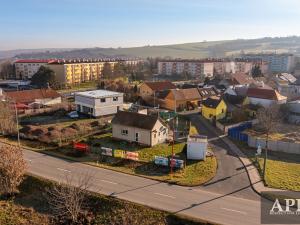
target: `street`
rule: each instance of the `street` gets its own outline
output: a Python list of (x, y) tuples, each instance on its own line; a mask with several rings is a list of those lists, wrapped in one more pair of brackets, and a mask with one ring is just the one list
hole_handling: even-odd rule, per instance
[(251, 225), (260, 224), (260, 202), (256, 200), (252, 200), (238, 197), (232, 194), (220, 194), (209, 191), (204, 188), (194, 188), (177, 186), (148, 179), (112, 171), (52, 157), (47, 155), (25, 150), (24, 154), (29, 166), (29, 173), (40, 176), (54, 181), (63, 182), (66, 174), (74, 174), (75, 177), (81, 174), (86, 174), (88, 172), (94, 176), (93, 183), (91, 190), (102, 194), (114, 196), (123, 199), (160, 209), (214, 222), (222, 224), (247, 224)]
[(245, 198), (259, 201), (259, 196), (252, 190), (248, 176), (246, 171), (243, 165), (237, 156), (230, 150), (229, 146), (210, 129), (208, 128), (206, 123), (203, 122), (198, 114), (190, 115), (191, 122), (195, 125), (198, 131), (202, 135), (206, 135), (210, 143), (217, 158), (218, 162), (218, 167), (216, 176), (202, 187), (200, 188), (210, 191), (222, 194), (227, 194), (231, 193), (231, 195), (243, 198)]

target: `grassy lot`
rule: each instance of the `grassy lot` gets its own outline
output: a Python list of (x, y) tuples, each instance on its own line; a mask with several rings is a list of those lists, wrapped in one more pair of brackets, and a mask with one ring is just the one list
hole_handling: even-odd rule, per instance
[[(275, 140), (277, 140), (287, 142), (296, 142), (300, 143), (299, 126), (297, 125), (288, 124), (284, 123), (283, 125), (282, 123), (277, 125), (276, 131), (271, 134), (270, 135), (270, 139)], [(266, 135), (260, 132), (259, 130), (255, 125), (253, 128), (246, 131), (249, 134), (256, 137), (265, 138)]]
[(77, 84), (70, 87), (72, 88), (67, 89), (63, 89), (58, 91), (58, 92), (64, 94), (62, 93), (66, 93), (76, 91), (83, 91), (91, 89), (95, 89), (97, 88), (97, 84), (94, 80), (94, 82), (88, 82)]
[[(171, 176), (169, 167), (163, 167), (155, 165), (153, 162), (155, 155), (167, 157), (172, 155), (172, 145), (166, 144), (161, 144), (151, 148), (132, 145), (125, 142), (113, 141), (110, 134), (104, 134), (85, 139), (87, 143), (96, 142), (101, 144), (101, 146), (109, 147), (115, 149), (119, 149), (139, 152), (140, 162), (137, 162), (119, 158), (105, 157), (101, 157), (97, 154), (87, 154), (79, 157), (75, 152), (71, 146), (67, 147), (62, 147), (58, 149), (50, 148), (43, 146), (39, 149), (30, 148), (32, 150), (63, 158), (109, 169), (130, 174), (137, 175), (161, 181), (173, 183), (186, 186), (193, 186), (200, 185), (208, 181), (214, 177), (217, 169), (217, 162), (215, 157), (207, 157), (206, 161), (199, 161), (187, 160), (185, 169), (176, 169)], [(181, 158), (185, 159), (185, 143), (175, 143), (174, 148), (174, 153)], [(22, 142), (23, 146), (29, 143)]]
[[(295, 154), (282, 153), (278, 152), (273, 152), (269, 151), (268, 154), (267, 166), (266, 175), (266, 184), (271, 187), (296, 191), (300, 191), (300, 156)], [(239, 143), (240, 149), (253, 161), (255, 161), (255, 155), (256, 149), (250, 148), (248, 146)], [(259, 159), (259, 165), (257, 165), (260, 172), (262, 175), (263, 162), (264, 162), (263, 158), (264, 152)]]
[[(197, 221), (190, 218), (186, 218), (163, 211), (153, 209), (148, 207), (122, 200), (97, 194), (88, 194), (87, 210), (93, 214), (90, 217), (94, 225), (101, 224), (115, 224), (146, 225), (150, 224), (173, 225), (185, 224), (189, 225), (204, 224), (211, 224), (203, 221)], [(51, 210), (47, 202), (46, 192), (45, 189), (51, 187), (51, 183), (48, 181), (33, 177), (28, 176), (20, 186), (20, 193), (11, 201), (0, 201), (0, 224), (11, 225), (15, 225), (19, 224), (26, 225), (51, 225), (58, 224), (57, 217), (53, 215)]]

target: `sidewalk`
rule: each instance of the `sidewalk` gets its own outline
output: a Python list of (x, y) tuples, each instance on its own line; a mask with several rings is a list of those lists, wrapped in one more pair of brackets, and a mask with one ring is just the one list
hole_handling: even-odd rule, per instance
[[(235, 144), (227, 137), (220, 131), (214, 127), (205, 119), (201, 116), (199, 114), (199, 118), (211, 132), (213, 132), (223, 140), (238, 157), (242, 163), (246, 170), (252, 187), (254, 191), (260, 195), (261, 195), (262, 192), (269, 191), (285, 191), (281, 189), (279, 189), (266, 187), (257, 169), (252, 162)], [(297, 194), (299, 197), (299, 192), (294, 192), (296, 197)], [(291, 193), (293, 193), (292, 190)]]

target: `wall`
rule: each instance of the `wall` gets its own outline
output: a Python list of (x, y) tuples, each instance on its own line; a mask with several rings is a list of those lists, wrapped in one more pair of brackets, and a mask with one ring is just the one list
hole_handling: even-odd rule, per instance
[[(135, 142), (135, 136), (136, 132), (139, 133), (139, 143), (146, 145), (151, 146), (150, 133), (151, 131), (141, 129), (132, 127), (125, 126), (117, 124), (112, 124), (112, 134), (113, 138), (115, 138), (128, 141), (131, 142)], [(128, 135), (122, 135), (122, 131), (123, 129), (126, 130), (128, 130)]]
[[(123, 96), (121, 93), (120, 95), (111, 97), (106, 97), (106, 102), (101, 102), (100, 98), (96, 98), (86, 97), (78, 95), (75, 95), (75, 104), (77, 105), (89, 107), (94, 109), (93, 114), (93, 116), (98, 117), (98, 116), (109, 115), (117, 113), (118, 108), (120, 110), (124, 109), (123, 108)], [(117, 101), (113, 101), (113, 97), (118, 97), (118, 99)]]
[(227, 134), (229, 129), (232, 128), (237, 127), (248, 122), (252, 122), (252, 125), (257, 123), (259, 121), (256, 119), (248, 121), (241, 121), (243, 122), (228, 125), (224, 125), (217, 121), (216, 123), (216, 127), (221, 130), (224, 134)]
[[(270, 140), (268, 144), (269, 150), (280, 152), (291, 153), (296, 154), (300, 154), (300, 143), (285, 142), (281, 141), (276, 141)], [(257, 148), (258, 144), (260, 144), (262, 148), (265, 148), (266, 146), (266, 140), (263, 138), (259, 138), (252, 136), (248, 135), (248, 146), (255, 148)]]

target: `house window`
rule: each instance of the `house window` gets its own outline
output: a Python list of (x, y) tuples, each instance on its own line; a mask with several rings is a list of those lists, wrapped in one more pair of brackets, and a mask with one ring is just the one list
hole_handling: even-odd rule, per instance
[(127, 137), (128, 133), (128, 130), (124, 130), (126, 129), (122, 130), (121, 131), (122, 135), (126, 135)]
[(222, 109), (222, 113), (224, 113), (224, 109)]
[(113, 101), (118, 101), (118, 97), (113, 97)]
[(102, 103), (106, 102), (106, 99), (105, 98), (101, 98), (100, 101)]

